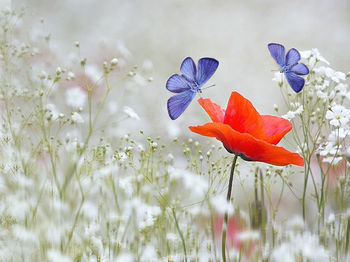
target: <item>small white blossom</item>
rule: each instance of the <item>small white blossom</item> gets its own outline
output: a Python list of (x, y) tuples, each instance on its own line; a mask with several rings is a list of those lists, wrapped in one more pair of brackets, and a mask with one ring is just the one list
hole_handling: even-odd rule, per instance
[(45, 107), (46, 111), (46, 115), (45, 113), (46, 118), (50, 118), (52, 120), (57, 120), (60, 114), (60, 113), (57, 108), (54, 104), (47, 104)]
[(283, 73), (277, 72), (275, 72), (274, 75), (275, 76), (271, 79), (281, 85), (283, 82)]
[(53, 249), (49, 249), (47, 252), (47, 256), (49, 261), (52, 262), (71, 262), (74, 261), (67, 256), (63, 254), (58, 250)]
[(86, 92), (83, 91), (81, 87), (80, 88), (79, 86), (69, 87), (65, 94), (66, 101), (67, 105), (71, 106), (75, 108), (84, 107), (85, 104), (87, 100), (87, 96)]
[(140, 120), (140, 118), (136, 112), (131, 107), (125, 106), (123, 108), (123, 112), (131, 118), (133, 119)]
[(282, 115), (282, 118), (284, 118), (288, 120), (290, 120), (294, 118), (298, 115), (300, 115), (303, 111), (304, 110), (302, 105), (298, 105), (300, 106), (295, 110), (293, 111), (291, 110), (286, 113), (288, 114)]
[(113, 65), (115, 65), (120, 61), (116, 58), (114, 58), (110, 61), (111, 65), (115, 66)]
[(225, 197), (221, 195), (218, 195), (210, 199), (210, 202), (218, 214), (225, 214), (227, 211), (228, 213), (229, 214), (233, 214), (234, 208), (232, 204), (233, 203), (228, 202)]
[(72, 121), (75, 123), (84, 123), (84, 120), (80, 114), (76, 112), (74, 112), (71, 117)]
[(322, 66), (320, 67), (314, 68), (315, 73), (319, 75), (323, 75), (329, 78), (333, 81), (337, 83), (339, 83), (341, 80), (344, 81), (346, 80), (346, 75), (342, 72), (336, 71), (329, 67)]
[[(319, 60), (317, 61), (321, 61), (327, 64), (327, 65), (331, 64), (322, 56), (321, 57), (319, 50), (316, 48), (311, 49), (313, 50), (301, 51), (300, 50), (300, 54), (302, 58), (309, 59), (314, 61)], [(315, 62), (311, 63), (313, 64), (310, 63), (313, 68)]]
[(89, 64), (85, 66), (85, 72), (86, 76), (92, 80), (92, 81), (96, 83), (99, 79), (100, 81), (101, 76), (103, 76), (103, 72), (102, 71), (99, 67), (94, 64)]
[(75, 74), (72, 72), (68, 72), (67, 75), (67, 80), (73, 80), (75, 78)]
[(350, 110), (341, 105), (335, 105), (331, 107), (331, 110), (328, 110), (325, 117), (326, 117), (326, 119), (330, 120), (330, 124), (336, 127), (344, 126), (344, 125), (348, 123), (350, 116)]
[(272, 252), (272, 261), (277, 262), (281, 261), (282, 257), (284, 262), (295, 262), (295, 256), (301, 255), (306, 261), (315, 262), (326, 262), (330, 261), (330, 255), (319, 242), (318, 237), (307, 232), (301, 234), (291, 234), (289, 240), (281, 244), (275, 248)]

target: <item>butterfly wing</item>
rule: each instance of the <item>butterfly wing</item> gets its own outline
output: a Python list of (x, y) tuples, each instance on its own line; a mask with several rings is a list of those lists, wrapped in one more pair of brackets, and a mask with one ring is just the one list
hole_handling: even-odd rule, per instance
[(295, 48), (291, 48), (287, 53), (286, 58), (286, 65), (291, 66), (297, 63), (301, 58), (299, 53)]
[(189, 83), (184, 77), (177, 74), (173, 74), (167, 81), (166, 84), (166, 89), (174, 93), (180, 93), (190, 89), (191, 87), (189, 84)]
[(178, 118), (185, 110), (193, 99), (196, 93), (196, 92), (190, 89), (183, 92), (179, 94), (177, 94), (169, 98), (167, 102), (168, 113), (171, 119), (174, 120)]
[(305, 75), (309, 74), (309, 70), (307, 66), (306, 65), (302, 63), (299, 63), (297, 64), (290, 69), (291, 72), (293, 72), (298, 75)]
[(271, 55), (277, 63), (281, 68), (286, 65), (285, 56), (285, 49), (283, 45), (275, 43), (270, 43), (268, 44), (268, 48), (269, 50)]
[(285, 75), (287, 80), (289, 84), (296, 93), (297, 93), (301, 91), (304, 85), (305, 81), (304, 79), (293, 72), (289, 71), (290, 72), (285, 72)]
[(207, 82), (208, 81), (210, 77), (214, 74), (218, 67), (219, 63), (216, 59), (210, 58), (201, 58), (198, 62), (198, 68), (196, 76), (196, 80), (200, 88), (205, 82)]
[(192, 58), (190, 57), (186, 57), (188, 58), (185, 58), (180, 67), (180, 70), (184, 77), (188, 80), (194, 82), (195, 80), (196, 72), (197, 72), (195, 64)]

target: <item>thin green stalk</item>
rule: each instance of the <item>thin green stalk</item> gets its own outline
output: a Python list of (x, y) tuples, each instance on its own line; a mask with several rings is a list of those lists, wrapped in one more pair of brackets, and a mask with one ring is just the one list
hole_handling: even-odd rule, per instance
[[(224, 217), (224, 223), (222, 229), (222, 258), (223, 262), (226, 262), (226, 237), (227, 227), (228, 215), (228, 211), (226, 211)], [(232, 187), (234, 171), (235, 170), (236, 162), (238, 158), (238, 155), (235, 155), (232, 163), (229, 181), (227, 196), (227, 202), (229, 202), (231, 198)]]
[(185, 262), (187, 262), (187, 253), (185, 241), (184, 237), (178, 223), (178, 221), (176, 217), (175, 209), (173, 208), (172, 207), (172, 212), (174, 219), (176, 227), (177, 230), (180, 236), (182, 243), (184, 251), (185, 258)]
[(66, 245), (64, 249), (64, 251), (68, 251), (67, 250), (70, 244), (71, 240), (73, 236), (74, 231), (77, 225), (79, 217), (80, 216), (82, 207), (85, 201), (85, 195), (82, 188), (81, 184), (78, 178), (77, 179), (81, 193), (81, 201), (77, 212), (74, 219), (73, 225), (68, 235), (68, 239)]
[[(88, 144), (93, 132), (93, 128), (102, 109), (110, 91), (110, 88), (107, 88), (107, 90), (99, 107), (91, 123), (91, 125), (89, 125), (89, 132), (84, 142), (84, 145), (78, 157), (78, 159), (74, 164), (72, 170), (68, 175), (65, 180), (60, 192), (60, 196), (63, 197), (64, 195), (64, 193), (68, 185), (76, 171), (78, 164), (79, 161), (81, 157), (86, 150), (88, 146)], [(89, 104), (89, 107), (91, 107), (91, 104)], [(92, 109), (89, 109), (89, 113), (90, 111)]]
[(350, 235), (350, 219), (348, 216), (347, 220), (346, 233), (345, 253), (347, 256), (348, 254), (349, 249)]
[(209, 201), (208, 202), (207, 200), (208, 204), (210, 211), (211, 216), (210, 214), (211, 230), (211, 236), (213, 244), (214, 254), (214, 260), (217, 261), (217, 254), (216, 249), (215, 238), (214, 221), (213, 210), (212, 206)]
[(261, 204), (261, 212), (262, 212), (261, 216), (262, 218), (261, 229), (263, 237), (263, 243), (267, 242), (266, 241), (266, 221), (265, 204), (264, 191), (263, 180), (263, 176), (261, 170), (259, 170), (260, 180), (260, 186)]

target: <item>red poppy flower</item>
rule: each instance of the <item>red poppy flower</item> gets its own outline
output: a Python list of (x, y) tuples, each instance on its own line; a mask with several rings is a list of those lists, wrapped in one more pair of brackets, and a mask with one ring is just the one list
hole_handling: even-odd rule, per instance
[(286, 119), (268, 115), (260, 115), (253, 106), (250, 101), (246, 99), (236, 92), (232, 92), (228, 105), (226, 110), (222, 109), (218, 104), (212, 103), (210, 99), (201, 99), (197, 100), (207, 113), (213, 122), (200, 126), (189, 126), (191, 131), (205, 136), (214, 137), (222, 142), (224, 146), (229, 152), (237, 155), (248, 161), (258, 161), (280, 166), (291, 164), (303, 166), (305, 162), (301, 156), (276, 145), (283, 137), (287, 133), (291, 130), (292, 124)]

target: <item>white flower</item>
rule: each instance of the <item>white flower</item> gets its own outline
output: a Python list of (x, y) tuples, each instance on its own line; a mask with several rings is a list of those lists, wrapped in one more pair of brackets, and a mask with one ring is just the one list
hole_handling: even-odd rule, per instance
[(156, 251), (155, 247), (150, 244), (147, 244), (142, 253), (141, 260), (139, 261), (143, 262), (147, 262), (156, 261), (158, 256)]
[(134, 255), (130, 253), (123, 253), (119, 255), (115, 261), (116, 262), (131, 262), (135, 261), (134, 259)]
[(228, 202), (225, 197), (221, 195), (218, 195), (210, 199), (210, 202), (213, 207), (218, 214), (225, 214), (226, 211), (229, 214), (233, 214), (234, 208), (232, 204), (233, 203)]
[[(303, 111), (304, 110), (302, 105), (299, 105), (297, 109), (294, 111), (288, 111), (287, 114), (283, 115), (282, 114), (282, 118), (284, 118), (288, 120), (290, 120), (294, 118), (296, 117), (294, 116), (300, 115)], [(298, 105), (296, 103), (294, 106), (292, 105), (293, 107)]]
[(176, 234), (172, 232), (168, 232), (166, 235), (166, 239), (169, 241), (174, 242), (178, 240), (178, 238)]
[(96, 83), (99, 79), (100, 81), (101, 76), (103, 76), (103, 73), (99, 67), (94, 64), (87, 64), (85, 67), (85, 72), (86, 76), (92, 80), (92, 81)]
[(67, 105), (77, 108), (82, 107), (84, 106), (87, 100), (87, 94), (78, 86), (73, 86), (75, 87), (71, 87), (66, 91), (65, 96)]
[(325, 145), (321, 145), (319, 149), (320, 149), (320, 155), (323, 156), (333, 156), (337, 154), (338, 153), (341, 146), (337, 146), (333, 143), (328, 141)]
[(341, 105), (336, 105), (332, 106), (331, 110), (328, 110), (325, 117), (330, 120), (330, 124), (336, 127), (344, 126), (344, 125), (348, 123), (350, 116), (350, 110)]
[(322, 161), (322, 162), (327, 163), (334, 165), (337, 165), (343, 158), (339, 156), (340, 157), (330, 156), (325, 158)]
[(46, 111), (46, 115), (45, 113), (46, 118), (50, 118), (52, 120), (57, 120), (59, 116), (60, 113), (59, 112), (54, 104), (47, 104), (45, 107)]
[(68, 72), (67, 75), (67, 80), (73, 80), (75, 78), (75, 74), (72, 72)]
[(154, 223), (156, 218), (161, 214), (161, 210), (159, 206), (152, 206), (148, 205), (138, 198), (134, 198), (131, 202), (131, 205), (134, 209), (136, 213), (136, 217), (137, 225), (139, 229), (144, 229), (147, 227), (153, 226)]
[(281, 85), (283, 82), (283, 74), (279, 72), (275, 72), (274, 75), (275, 76), (271, 79), (276, 82), (277, 82)]
[(305, 226), (305, 223), (301, 216), (295, 216), (288, 220), (286, 225), (288, 229), (295, 231), (303, 230)]
[(75, 123), (84, 123), (84, 120), (80, 114), (76, 112), (74, 112), (71, 117), (72, 121)]
[[(323, 62), (327, 64), (327, 65), (331, 64), (322, 56), (321, 57), (319, 50), (316, 48), (311, 49), (313, 50), (301, 51), (299, 52), (302, 58), (313, 60), (318, 60)], [(315, 65), (310, 63), (311, 67), (312, 66)]]
[(332, 143), (337, 144), (339, 144), (340, 140), (341, 140), (347, 136), (350, 130), (347, 130), (341, 127), (337, 129), (332, 131), (329, 135), (327, 140)]
[[(189, 190), (187, 192), (191, 193), (191, 196), (197, 199), (203, 198), (206, 194), (208, 189), (208, 183), (206, 179), (201, 176), (198, 175), (183, 169), (177, 169), (169, 165), (168, 169), (170, 180), (173, 181), (179, 180), (181, 181), (183, 185), (182, 187), (184, 191)], [(193, 185), (197, 185), (194, 188)], [(189, 199), (188, 196), (187, 199)]]
[(319, 75), (323, 75), (331, 79), (335, 82), (339, 83), (341, 81), (339, 80), (345, 81), (346, 79), (346, 75), (342, 72), (336, 71), (329, 67), (322, 66), (320, 67), (314, 68), (315, 73), (316, 73)]
[(49, 249), (47, 252), (47, 256), (49, 261), (52, 262), (70, 262), (73, 260), (63, 254), (58, 250), (53, 249)]
[(124, 190), (125, 194), (129, 197), (131, 197), (133, 193), (133, 189), (132, 184), (129, 177), (124, 177), (126, 178), (121, 178), (118, 183), (120, 188)]
[(116, 58), (114, 58), (110, 61), (111, 65), (115, 66), (113, 65), (115, 65), (120, 61)]
[(276, 247), (272, 252), (272, 261), (277, 262), (281, 261), (288, 262), (294, 262), (297, 255), (301, 255), (306, 261), (315, 262), (326, 262), (330, 261), (330, 255), (327, 250), (325, 250), (323, 246), (319, 244), (319, 240), (316, 236), (306, 232), (302, 234), (291, 234), (289, 240)]
[(336, 90), (337, 92), (342, 97), (346, 97), (349, 93), (350, 95), (350, 92), (348, 90), (348, 86), (347, 84), (339, 83), (334, 87), (335, 92)]
[(123, 112), (131, 118), (138, 120), (140, 120), (140, 118), (136, 112), (131, 107), (125, 106), (123, 108)]
[(335, 214), (334, 213), (330, 213), (327, 219), (327, 223), (330, 224), (335, 222)]
[(120, 161), (125, 162), (123, 161), (127, 160), (127, 156), (128, 157), (125, 152), (119, 152), (118, 155), (118, 159), (119, 157)]

